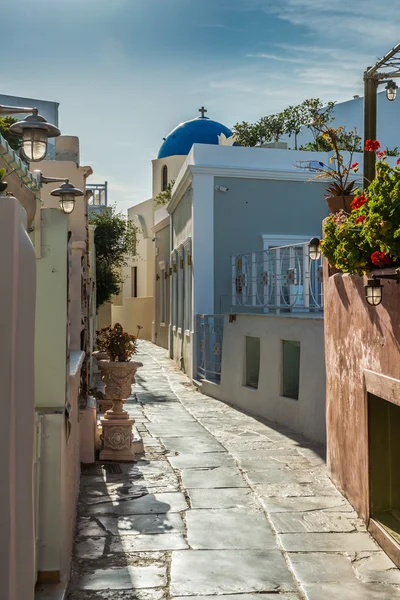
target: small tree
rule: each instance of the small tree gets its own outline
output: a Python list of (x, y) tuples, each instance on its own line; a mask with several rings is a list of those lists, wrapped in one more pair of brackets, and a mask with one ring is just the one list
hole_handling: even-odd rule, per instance
[(97, 309), (103, 304), (110, 301), (112, 296), (119, 293), (123, 281), (122, 268), (127, 265), (128, 256), (136, 254), (138, 228), (121, 213), (117, 213), (115, 207), (112, 207), (90, 217), (90, 223), (96, 226), (94, 237), (96, 253), (96, 297)]
[(22, 140), (21, 136), (14, 134), (10, 132), (10, 127), (13, 123), (18, 122), (16, 118), (9, 116), (0, 117), (0, 133), (3, 137), (9, 144), (12, 149), (16, 151), (20, 149), (22, 144)]
[(175, 183), (175, 180), (171, 180), (167, 185), (166, 189), (165, 190), (160, 192), (154, 199), (154, 203), (156, 207), (159, 206), (164, 206), (168, 204), (171, 199), (172, 194), (172, 190)]

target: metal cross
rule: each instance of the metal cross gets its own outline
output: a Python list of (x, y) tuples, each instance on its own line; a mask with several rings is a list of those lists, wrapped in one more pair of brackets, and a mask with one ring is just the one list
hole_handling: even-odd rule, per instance
[(205, 113), (208, 112), (203, 105), (199, 110), (200, 114), (201, 112), (201, 117), (203, 118), (205, 117)]

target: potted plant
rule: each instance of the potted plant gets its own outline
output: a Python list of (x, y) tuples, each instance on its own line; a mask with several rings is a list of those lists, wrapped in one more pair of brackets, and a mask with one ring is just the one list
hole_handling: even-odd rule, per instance
[[(134, 381), (134, 375), (142, 363), (134, 362), (130, 360), (133, 355), (137, 353), (136, 337), (125, 332), (118, 322), (114, 327), (107, 327), (96, 332), (98, 335), (96, 344), (101, 357), (98, 362), (99, 367), (102, 374), (102, 378), (106, 385), (106, 393), (107, 397), (111, 398), (108, 392), (112, 386), (119, 388), (117, 394), (120, 398), (125, 399), (129, 397), (131, 390), (126, 389), (128, 373), (130, 377), (130, 386)], [(107, 373), (114, 373), (114, 377), (107, 376)], [(110, 360), (105, 360), (107, 356)]]
[(377, 155), (376, 176), (365, 191), (359, 194), (352, 200), (349, 214), (343, 210), (328, 217), (324, 226), (325, 237), (321, 242), (321, 248), (330, 265), (342, 272), (362, 275), (373, 269), (400, 266), (400, 158), (394, 167), (388, 164), (386, 152), (381, 152), (379, 142), (375, 140), (367, 140), (365, 151), (374, 151)]
[[(330, 179), (331, 181), (326, 188), (327, 192), (325, 198), (329, 209), (332, 214), (335, 214), (342, 210), (347, 213), (351, 213), (351, 203), (355, 196), (356, 180), (350, 177), (358, 172), (359, 163), (354, 161), (354, 152), (361, 152), (360, 143), (361, 139), (358, 135), (356, 129), (348, 133), (344, 127), (334, 128), (322, 123), (319, 130), (321, 138), (325, 141), (327, 149), (333, 150), (333, 154), (330, 158), (328, 166), (321, 161), (301, 161), (298, 166), (317, 173), (315, 179)], [(318, 131), (318, 121), (315, 126)]]
[(105, 392), (106, 400), (112, 402), (112, 408), (106, 412), (102, 420), (103, 432), (102, 436), (104, 447), (100, 455), (100, 459), (123, 460), (133, 460), (134, 456), (132, 449), (132, 426), (135, 419), (130, 419), (128, 414), (123, 408), (123, 403), (131, 394), (131, 389), (137, 369), (143, 365), (139, 362), (131, 361), (132, 356), (137, 352), (136, 338), (124, 331), (118, 322), (114, 327), (109, 327), (102, 331), (99, 344), (102, 351), (107, 353), (109, 360), (98, 360), (102, 379), (105, 385)]

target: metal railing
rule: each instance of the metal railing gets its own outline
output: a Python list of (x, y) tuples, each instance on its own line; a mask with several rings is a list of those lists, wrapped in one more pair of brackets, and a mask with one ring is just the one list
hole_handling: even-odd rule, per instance
[(89, 199), (88, 203), (89, 211), (94, 212), (99, 212), (103, 209), (108, 206), (108, 181), (103, 184), (86, 184), (86, 190), (92, 192), (92, 195)]
[(224, 322), (224, 315), (196, 315), (196, 322), (197, 354), (197, 377), (199, 380), (204, 379), (216, 383), (220, 382), (221, 375), (222, 349)]
[(323, 312), (323, 286), (322, 257), (316, 261), (312, 261), (309, 256), (309, 247), (308, 243), (297, 244), (272, 248), (264, 251), (232, 256), (232, 307), (247, 307), (277, 314), (303, 312)]

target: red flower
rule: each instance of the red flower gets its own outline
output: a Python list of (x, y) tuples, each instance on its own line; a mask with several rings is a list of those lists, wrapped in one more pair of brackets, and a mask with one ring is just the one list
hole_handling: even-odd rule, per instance
[(350, 167), (351, 170), (356, 169), (358, 169), (359, 164), (360, 163), (357, 162), (353, 163)]
[(352, 210), (356, 210), (358, 209), (366, 203), (368, 202), (368, 199), (363, 195), (355, 197), (350, 206), (351, 206)]
[(358, 216), (355, 221), (358, 225), (358, 223), (363, 223), (363, 222), (366, 218), (366, 216), (364, 215), (360, 215), (362, 216)]
[(377, 157), (380, 159), (384, 157), (386, 155), (387, 151), (386, 150), (384, 151), (377, 152)]
[(375, 151), (379, 150), (380, 146), (380, 145), (379, 141), (375, 140), (366, 140), (365, 145), (365, 151)]
[(379, 267), (382, 266), (382, 262), (384, 264), (390, 264), (392, 261), (391, 257), (387, 255), (383, 252), (375, 251), (371, 256), (371, 260), (374, 265)]
[(398, 158), (396, 162), (396, 165), (400, 165), (400, 158)]

